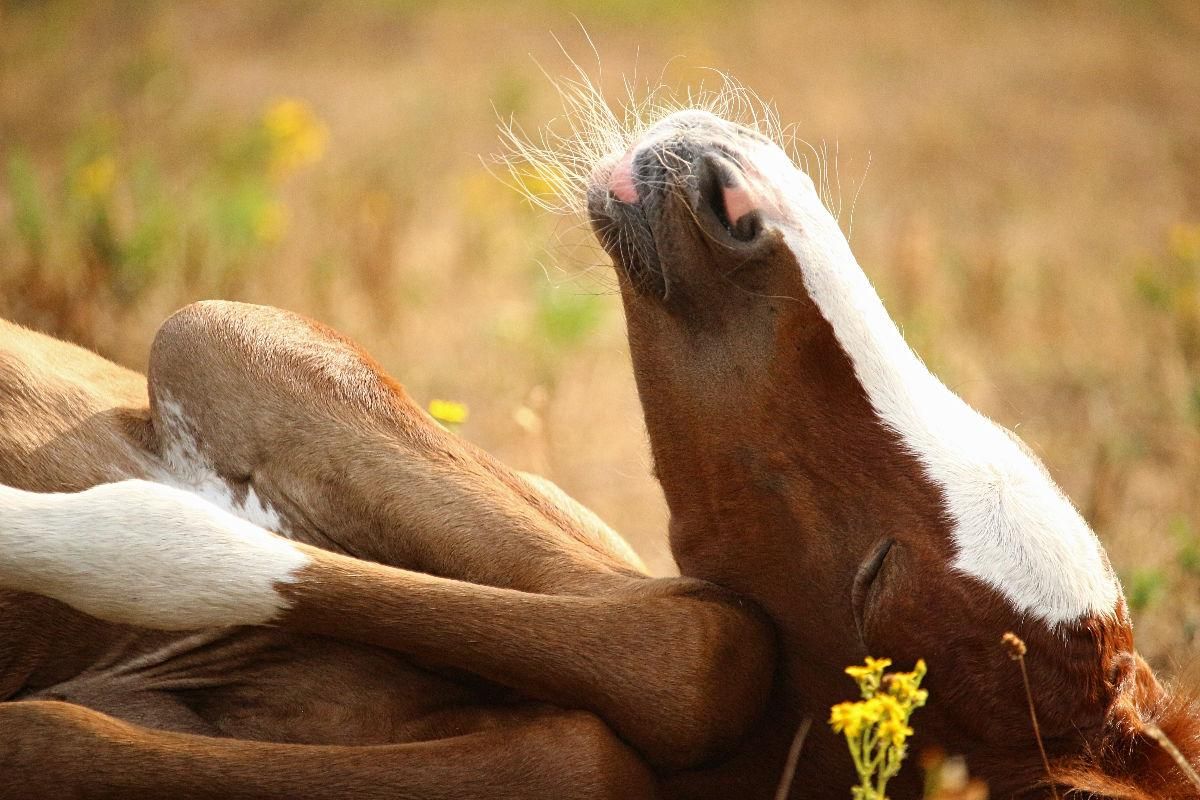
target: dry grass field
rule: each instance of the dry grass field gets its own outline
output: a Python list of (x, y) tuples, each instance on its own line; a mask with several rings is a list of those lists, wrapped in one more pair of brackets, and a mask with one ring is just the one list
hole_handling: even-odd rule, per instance
[[(156, 325), (173, 309), (195, 298), (226, 297), (280, 305), (320, 318), (363, 342), (421, 401), (446, 397), (468, 403), (473, 414), (461, 432), (517, 467), (545, 472), (624, 532), (657, 570), (670, 570), (663, 503), (652, 477), (612, 279), (584, 230), (532, 208), (488, 171), (499, 115), (536, 129), (560, 111), (550, 76), (572, 69), (555, 40), (615, 97), (625, 76), (682, 89), (719, 80), (707, 67), (725, 70), (776, 103), (783, 119), (828, 160), (832, 190), (855, 251), (919, 353), (966, 399), (1018, 432), (1042, 457), (1102, 536), (1130, 594), (1142, 649), (1158, 667), (1183, 668), (1200, 658), (1200, 9), (1192, 2), (942, 3), (925, 0), (666, 3), (588, 0), (437, 4), (412, 0), (222, 2), (8, 2), (0, 2), (0, 315), (85, 343), (122, 363), (141, 369)], [(576, 17), (595, 41), (597, 61)]]

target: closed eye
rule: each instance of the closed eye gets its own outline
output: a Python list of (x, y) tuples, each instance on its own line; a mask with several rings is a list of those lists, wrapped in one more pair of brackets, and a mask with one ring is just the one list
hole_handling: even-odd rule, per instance
[(866, 648), (865, 635), (865, 615), (873, 586), (881, 571), (887, 557), (895, 543), (894, 539), (883, 539), (876, 544), (868, 556), (861, 564), (853, 582), (851, 595), (853, 614), (860, 641)]

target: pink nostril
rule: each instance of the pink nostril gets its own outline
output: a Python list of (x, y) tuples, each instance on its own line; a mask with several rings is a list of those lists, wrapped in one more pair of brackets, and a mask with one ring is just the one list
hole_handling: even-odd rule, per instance
[(758, 206), (757, 200), (743, 183), (732, 187), (723, 187), (723, 197), (726, 215), (731, 226), (736, 226), (739, 220), (746, 214), (756, 210)]
[(622, 202), (630, 204), (637, 203), (639, 199), (634, 181), (632, 168), (633, 162), (633, 152), (631, 148), (614, 167), (610, 177), (609, 186), (610, 190), (615, 197)]

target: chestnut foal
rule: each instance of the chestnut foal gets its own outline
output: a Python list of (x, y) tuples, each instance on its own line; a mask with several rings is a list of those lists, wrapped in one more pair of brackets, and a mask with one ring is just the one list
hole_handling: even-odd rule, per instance
[[(1200, 757), (1196, 707), (1167, 693), (1136, 654), (1122, 594), (1098, 542), (1031, 453), (944, 388), (906, 347), (807, 178), (765, 137), (700, 111), (670, 115), (590, 171), (587, 210), (616, 266), (656, 468), (671, 509), (670, 543), (685, 578), (648, 579), (614, 533), (551, 486), (513, 472), (434, 425), (365, 354), (329, 330), (276, 310), (225, 303), (195, 304), (164, 323), (151, 354), (148, 399), (142, 379), (75, 349), (12, 327), (0, 329), (0, 484), (0, 548), (0, 676), (0, 718), (0, 772), (15, 797), (771, 797), (796, 725), (848, 695), (842, 667), (870, 654), (929, 661), (931, 702), (918, 716), (915, 744), (964, 754), (995, 797), (1050, 797), (1053, 785), (1090, 798), (1179, 798), (1199, 795), (1152, 734), (1164, 730), (1194, 765)], [(845, 746), (819, 724), (805, 743), (791, 797), (844, 797), (851, 780)], [(998, 647), (1009, 629), (1028, 641), (1030, 678), (1051, 768), (1047, 777), (1030, 726), (1020, 674)], [(918, 796), (911, 767), (893, 796)]]

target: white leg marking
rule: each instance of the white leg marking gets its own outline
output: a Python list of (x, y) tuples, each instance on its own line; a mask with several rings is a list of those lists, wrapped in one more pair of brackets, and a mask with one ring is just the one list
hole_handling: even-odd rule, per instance
[(286, 536), (290, 535), (277, 511), (258, 496), (253, 487), (249, 487), (244, 501), (237, 501), (228, 482), (221, 478), (200, 451), (190, 426), (180, 405), (163, 392), (158, 402), (159, 418), (166, 428), (162, 433), (164, 457), (170, 470), (158, 477), (162, 482), (196, 494), (232, 514), (259, 526)]
[(131, 480), (101, 485), (77, 494), (40, 494), (0, 486), (0, 587), (50, 596), (94, 616), (108, 620), (167, 630), (266, 623), (288, 606), (276, 589), (276, 584), (293, 582), (297, 572), (311, 560), (292, 544), (187, 492), (149, 481)]

